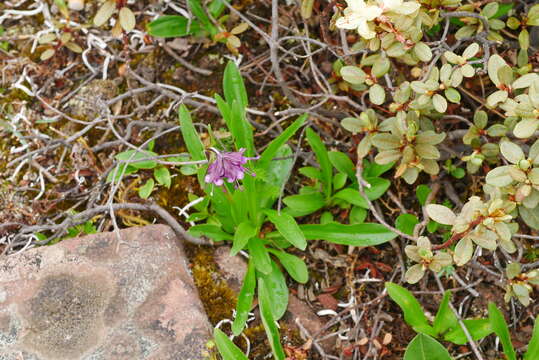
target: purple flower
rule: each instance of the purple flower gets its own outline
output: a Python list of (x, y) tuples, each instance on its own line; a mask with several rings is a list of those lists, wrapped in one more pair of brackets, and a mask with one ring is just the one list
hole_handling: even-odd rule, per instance
[(249, 160), (257, 159), (260, 157), (246, 157), (242, 155), (246, 149), (242, 148), (237, 152), (220, 152), (214, 148), (210, 149), (215, 153), (216, 157), (215, 161), (209, 165), (204, 181), (207, 183), (212, 183), (218, 186), (223, 185), (225, 179), (230, 183), (243, 179), (246, 172), (255, 177), (255, 173), (242, 166)]

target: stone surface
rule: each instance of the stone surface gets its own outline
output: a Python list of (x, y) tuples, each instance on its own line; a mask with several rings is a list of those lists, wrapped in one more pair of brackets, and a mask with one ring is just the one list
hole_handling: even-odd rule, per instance
[(160, 225), (122, 230), (120, 234), (124, 243), (116, 252), (117, 238), (112, 232), (65, 240), (55, 245), (33, 249), (21, 254), (0, 259), (0, 360), (76, 360), (128, 360), (148, 359), (153, 360), (197, 360), (206, 358), (206, 345), (211, 329), (190, 276), (185, 257), (178, 240), (170, 228)]

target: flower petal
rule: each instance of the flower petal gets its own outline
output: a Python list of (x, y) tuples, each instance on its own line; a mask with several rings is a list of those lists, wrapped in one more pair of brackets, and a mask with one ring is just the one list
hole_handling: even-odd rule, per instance
[(359, 24), (359, 23), (362, 19), (356, 16), (350, 16), (352, 15), (346, 16), (346, 15), (342, 17), (338, 19), (337, 18), (336, 25), (337, 27), (343, 29), (352, 30), (357, 28)]

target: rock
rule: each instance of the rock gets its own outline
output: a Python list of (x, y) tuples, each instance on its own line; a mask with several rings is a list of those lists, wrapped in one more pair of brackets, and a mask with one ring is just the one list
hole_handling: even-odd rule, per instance
[(69, 112), (76, 117), (89, 120), (93, 120), (103, 109), (103, 104), (110, 100), (116, 96), (118, 92), (118, 87), (115, 81), (111, 80), (101, 80), (97, 79), (91, 81), (80, 89), (76, 96), (69, 100), (68, 103)]
[(32, 249), (23, 253), (0, 259), (0, 359), (51, 360), (75, 359), (96, 360), (131, 360), (135, 359), (162, 360), (170, 359), (195, 360), (205, 359), (207, 355), (206, 344), (210, 337), (211, 327), (204, 312), (188, 269), (183, 251), (171, 228), (161, 225), (121, 230), (120, 235), (125, 242), (116, 252), (117, 240), (115, 233), (105, 233), (65, 240), (55, 245)]
[[(231, 289), (239, 293), (243, 279), (247, 270), (247, 265), (241, 256), (230, 256), (230, 247), (222, 246), (215, 250), (214, 257), (220, 272), (227, 282)], [(294, 294), (290, 293), (288, 309), (283, 319), (289, 326), (297, 328), (296, 318), (304, 328), (312, 335), (317, 333), (324, 327), (324, 321), (303, 301), (297, 298)], [(334, 350), (335, 342), (334, 337), (324, 341), (320, 344), (324, 350), (329, 352)]]

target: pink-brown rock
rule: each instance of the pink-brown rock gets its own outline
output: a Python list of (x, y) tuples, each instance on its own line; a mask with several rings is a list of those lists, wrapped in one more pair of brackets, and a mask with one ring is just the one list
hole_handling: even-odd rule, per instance
[(123, 241), (118, 252), (116, 234), (106, 233), (65, 240), (55, 245), (33, 249), (20, 254), (0, 259), (0, 360), (129, 360), (147, 359), (152, 360), (194, 360), (205, 359), (207, 354), (206, 346), (211, 329), (189, 272), (185, 256), (177, 238), (170, 228), (162, 225), (126, 229), (120, 232)]

